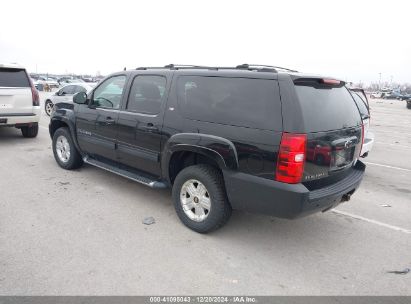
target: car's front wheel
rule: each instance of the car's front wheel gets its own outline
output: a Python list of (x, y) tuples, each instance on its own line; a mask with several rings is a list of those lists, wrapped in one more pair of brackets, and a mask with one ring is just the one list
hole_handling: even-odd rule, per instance
[(54, 105), (52, 101), (50, 100), (46, 100), (45, 105), (45, 113), (49, 116), (50, 116)]
[(176, 177), (173, 187), (173, 198), (176, 211), (180, 219), (186, 226), (195, 231), (201, 233), (207, 233), (222, 227), (228, 220), (231, 214), (231, 207), (228, 201), (224, 185), (224, 181), (221, 172), (214, 167), (202, 164), (188, 167), (182, 170)]
[(53, 152), (55, 159), (59, 165), (61, 167), (68, 170), (79, 168), (83, 163), (81, 155), (76, 148), (70, 134), (69, 128), (63, 127), (56, 130), (53, 136), (52, 146), (53, 148)]

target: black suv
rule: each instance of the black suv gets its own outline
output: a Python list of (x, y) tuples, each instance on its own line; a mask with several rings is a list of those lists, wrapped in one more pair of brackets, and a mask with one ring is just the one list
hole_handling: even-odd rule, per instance
[(74, 95), (74, 104), (58, 104), (54, 107), (49, 127), (55, 159), (64, 170), (78, 168), (85, 162), (154, 188), (172, 187), (172, 194), (177, 215), (185, 225), (198, 232), (205, 233), (221, 227), (229, 219), (232, 209), (244, 210), (285, 218), (293, 218), (331, 209), (349, 198), (359, 186), (366, 166), (358, 160), (363, 140), (363, 128), (358, 108), (343, 81), (298, 73), (292, 70), (269, 66), (257, 66), (244, 64), (236, 67), (211, 67), (170, 65), (160, 68), (139, 68), (115, 73), (107, 77), (88, 95), (82, 92)]

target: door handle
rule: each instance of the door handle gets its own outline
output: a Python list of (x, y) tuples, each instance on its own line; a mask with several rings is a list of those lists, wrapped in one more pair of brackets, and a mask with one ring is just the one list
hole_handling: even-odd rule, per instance
[(159, 129), (151, 123), (147, 123), (147, 124), (140, 127), (141, 129), (151, 132), (158, 131)]

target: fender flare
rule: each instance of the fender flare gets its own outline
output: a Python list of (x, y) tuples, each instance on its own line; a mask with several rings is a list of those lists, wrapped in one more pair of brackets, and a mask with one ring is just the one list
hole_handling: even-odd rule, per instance
[(161, 161), (163, 178), (166, 178), (169, 182), (169, 163), (174, 153), (184, 151), (197, 153), (213, 159), (217, 163), (221, 170), (238, 169), (238, 158), (236, 148), (232, 142), (224, 138), (212, 135), (197, 133), (180, 133), (172, 136), (170, 138), (167, 142), (163, 150)]
[(82, 153), (80, 148), (78, 144), (76, 131), (75, 130), (74, 115), (73, 111), (66, 109), (58, 109), (58, 111), (54, 113), (53, 117), (51, 118), (50, 123), (49, 132), (51, 137), (52, 137), (51, 130), (50, 126), (51, 127), (53, 123), (53, 122), (57, 122), (57, 121), (65, 123), (68, 127), (73, 141), (76, 148), (80, 153)]

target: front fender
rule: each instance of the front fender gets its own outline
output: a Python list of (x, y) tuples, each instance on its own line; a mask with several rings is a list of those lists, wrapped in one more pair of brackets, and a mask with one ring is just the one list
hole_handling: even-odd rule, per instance
[(182, 151), (186, 151), (198, 153), (208, 157), (216, 161), (216, 162), (222, 170), (233, 169), (238, 169), (238, 158), (236, 148), (232, 142), (224, 138), (212, 135), (196, 133), (182, 133), (171, 136), (163, 150), (162, 159), (161, 161), (163, 170), (163, 177), (169, 177), (169, 163), (171, 158), (174, 153)]
[(74, 143), (79, 152), (81, 150), (79, 146), (77, 139), (77, 135), (75, 125), (75, 115), (73, 109), (73, 105), (67, 104), (59, 103), (55, 105), (56, 109), (52, 114), (50, 120), (49, 128), (49, 132), (51, 137), (52, 138), (56, 128), (56, 125), (60, 125), (63, 123), (68, 126), (71, 135)]

